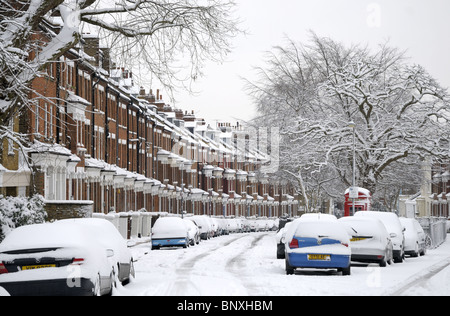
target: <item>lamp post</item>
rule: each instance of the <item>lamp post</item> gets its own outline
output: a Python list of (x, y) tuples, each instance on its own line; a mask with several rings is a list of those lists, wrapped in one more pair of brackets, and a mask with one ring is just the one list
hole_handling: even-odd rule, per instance
[[(358, 193), (358, 190), (356, 190), (356, 138), (355, 133), (356, 125), (354, 121), (350, 121), (348, 125), (353, 131), (353, 168), (352, 185), (353, 189), (349, 191), (351, 192), (355, 189)], [(354, 215), (355, 211), (355, 199), (353, 196), (352, 200), (353, 214), (351, 215)]]

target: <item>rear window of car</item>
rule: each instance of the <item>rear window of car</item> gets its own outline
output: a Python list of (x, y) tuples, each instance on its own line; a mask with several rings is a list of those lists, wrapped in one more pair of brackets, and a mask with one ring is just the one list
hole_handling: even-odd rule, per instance
[(349, 238), (347, 233), (343, 227), (339, 223), (335, 222), (328, 222), (319, 221), (315, 222), (300, 222), (297, 227), (295, 233), (295, 237), (299, 238), (326, 238), (338, 240), (344, 242), (348, 242)]

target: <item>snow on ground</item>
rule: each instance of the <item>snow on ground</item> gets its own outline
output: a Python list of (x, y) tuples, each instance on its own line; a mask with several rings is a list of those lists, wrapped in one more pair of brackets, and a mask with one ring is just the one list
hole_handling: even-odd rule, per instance
[(374, 264), (356, 264), (352, 266), (352, 276), (343, 276), (335, 271), (313, 270), (300, 270), (291, 276), (285, 275), (285, 261), (276, 259), (276, 249), (275, 232), (263, 233), (240, 234), (218, 237), (186, 249), (164, 249), (151, 252), (149, 244), (143, 244), (132, 248), (134, 258), (138, 260), (135, 264), (136, 278), (129, 284), (116, 290), (114, 295), (153, 296), (290, 296), (317, 295), (450, 295), (450, 240), (436, 250), (430, 250), (425, 257), (413, 258), (407, 257), (404, 263), (391, 265), (383, 269)]

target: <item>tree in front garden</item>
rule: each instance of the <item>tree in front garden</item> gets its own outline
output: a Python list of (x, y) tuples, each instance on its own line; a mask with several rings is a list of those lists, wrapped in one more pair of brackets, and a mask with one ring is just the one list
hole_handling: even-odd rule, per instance
[(387, 45), (379, 45), (377, 50), (358, 45), (348, 46), (328, 38), (323, 38), (313, 34), (310, 42), (304, 45), (291, 41), (285, 46), (276, 47), (268, 56), (265, 67), (258, 68), (259, 78), (256, 82), (248, 82), (249, 91), (255, 98), (260, 116), (254, 120), (259, 124), (279, 124), (282, 136), (280, 171), (282, 176), (293, 180), (309, 208), (312, 198), (323, 195), (341, 198), (345, 189), (352, 185), (354, 134), (355, 140), (357, 186), (365, 187), (374, 193), (390, 191), (400, 184), (417, 186), (423, 166), (428, 159), (445, 160), (450, 156), (450, 95), (422, 66), (409, 63), (404, 53)]

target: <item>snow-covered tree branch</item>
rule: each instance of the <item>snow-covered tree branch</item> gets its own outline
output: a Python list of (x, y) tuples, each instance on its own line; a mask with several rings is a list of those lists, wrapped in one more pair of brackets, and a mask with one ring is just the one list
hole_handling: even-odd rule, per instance
[[(313, 34), (310, 44), (302, 45), (291, 41), (284, 47), (276, 47), (268, 57), (266, 67), (257, 68), (260, 80), (248, 84), (249, 91), (255, 98), (258, 105), (259, 123), (279, 122), (284, 139), (284, 148), (281, 167), (291, 175), (298, 175), (298, 170), (302, 170), (302, 179), (317, 179), (311, 185), (319, 185), (332, 196), (352, 184), (353, 147), (353, 129), (348, 125), (352, 120), (355, 124), (355, 133), (357, 184), (376, 192), (382, 180), (386, 180), (388, 171), (392, 181), (392, 166), (397, 166), (399, 173), (416, 173), (421, 171), (416, 168), (402, 166), (413, 161), (419, 162), (429, 156), (444, 160), (449, 158), (450, 112), (450, 95), (422, 66), (408, 64), (403, 52), (382, 44), (375, 51), (359, 46), (346, 47), (342, 44), (327, 38), (321, 38)], [(326, 178), (340, 179), (336, 181), (320, 181)]]
[[(201, 68), (206, 60), (223, 60), (224, 55), (230, 50), (230, 39), (239, 32), (236, 19), (232, 17), (234, 4), (232, 0), (223, 1), (213, 0), (123, 0), (115, 1), (83, 0), (27, 0), (23, 1), (7, 0), (0, 0), (0, 119), (3, 129), (14, 115), (31, 106), (31, 82), (43, 72), (50, 62), (57, 61), (59, 57), (78, 44), (84, 30), (98, 33), (101, 40), (111, 45), (118, 63), (130, 65), (136, 63), (146, 69), (145, 73), (155, 78), (170, 91), (174, 92), (174, 87), (187, 87), (185, 83), (194, 80), (201, 75)], [(61, 29), (57, 32), (50, 29), (47, 22), (58, 19)], [(188, 71), (183, 76), (179, 75), (181, 66)]]

